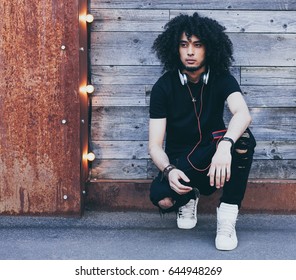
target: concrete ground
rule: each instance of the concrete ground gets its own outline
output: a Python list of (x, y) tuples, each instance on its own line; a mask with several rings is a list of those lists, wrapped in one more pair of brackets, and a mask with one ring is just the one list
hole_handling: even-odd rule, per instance
[(177, 228), (175, 214), (168, 214), (162, 218), (157, 212), (105, 212), (87, 211), (82, 218), (9, 216), (0, 216), (0, 260), (7, 260), (138, 260), (255, 260), (296, 260), (296, 215), (248, 214), (240, 215), (237, 224), (237, 231), (239, 242), (238, 248), (229, 252), (215, 250), (214, 242), (216, 226), (216, 216), (208, 214), (199, 215), (197, 227), (191, 230), (181, 230)]

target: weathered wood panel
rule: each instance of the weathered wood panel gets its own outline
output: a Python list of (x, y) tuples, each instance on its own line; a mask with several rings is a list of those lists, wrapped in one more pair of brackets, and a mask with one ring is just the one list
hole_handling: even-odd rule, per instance
[(264, 174), (264, 178), (273, 179), (278, 179), (283, 178), (291, 180), (296, 179), (296, 160), (254, 160), (250, 174), (250, 179), (254, 179), (261, 178), (263, 173)]
[[(105, 160), (95, 161), (93, 165), (92, 174), (92, 179), (112, 179), (116, 180), (139, 179), (152, 179), (158, 174), (158, 170), (153, 163), (149, 160), (109, 160)], [(292, 179), (296, 179), (296, 160), (256, 160), (255, 158), (250, 174), (250, 179), (255, 179), (260, 178), (264, 173), (264, 178), (269, 179), (277, 179), (281, 178)]]
[(254, 156), (255, 159), (278, 160), (295, 160), (296, 158), (296, 145), (294, 140), (290, 141), (257, 141), (256, 152)]
[(167, 10), (129, 10), (125, 9), (115, 10), (114, 9), (110, 10), (94, 9), (91, 11), (95, 18), (94, 24), (92, 26), (92, 31), (116, 31), (114, 32), (123, 31), (134, 31), (138, 32), (143, 31), (162, 31), (164, 26), (170, 18), (170, 12)]
[[(130, 86), (154, 84), (162, 72), (162, 66), (141, 66), (137, 65), (133, 66), (102, 66), (94, 65), (92, 68), (92, 79), (94, 84), (99, 87), (102, 85), (130, 85)], [(100, 88), (94, 93), (100, 92)], [(97, 58), (94, 58), (95, 61)]]
[(147, 101), (145, 87), (144, 85), (133, 85), (135, 86), (127, 85), (96, 85), (97, 93), (93, 94), (92, 101), (93, 106), (143, 106), (147, 105)]
[[(241, 67), (241, 85), (250, 85), (271, 86), (269, 85), (278, 86), (295, 86), (296, 82), (296, 67), (284, 67), (275, 66), (271, 67)], [(286, 87), (283, 87), (285, 91)]]
[[(156, 33), (152, 32), (106, 32), (93, 32), (91, 41), (92, 55), (92, 65), (158, 65), (160, 64), (157, 59), (152, 53), (151, 48), (153, 41), (157, 35)], [(118, 46), (124, 46), (119, 52), (118, 50)]]
[[(151, 88), (161, 74), (161, 66), (93, 66), (93, 83), (96, 88), (93, 98), (93, 106), (140, 106), (149, 105), (150, 95)], [(245, 98), (249, 107), (292, 107), (296, 105), (296, 75), (294, 67), (242, 67), (241, 72), (239, 67), (233, 67), (232, 73), (238, 81), (242, 83), (241, 87)]]
[[(294, 126), (296, 107), (292, 107), (290, 108), (250, 108), (250, 112), (252, 117), (252, 122), (250, 126), (255, 137), (257, 141), (262, 141), (266, 140), (271, 141), (295, 141), (295, 124)], [(224, 116), (226, 127), (231, 115), (228, 109), (226, 108)]]
[[(296, 81), (295, 77), (296, 61), (296, 22), (296, 1), (229, 1), (225, 3), (218, 1), (172, 1), (92, 1), (91, 8), (95, 18), (92, 28), (92, 80), (96, 88), (93, 98), (93, 122), (92, 133), (94, 150), (97, 155), (97, 160), (94, 164), (92, 176), (99, 179), (141, 179), (152, 178), (157, 170), (148, 156), (148, 110), (151, 88), (161, 74), (161, 67), (151, 50), (152, 43), (167, 21), (180, 13), (192, 14), (196, 10), (201, 14), (214, 18), (224, 25), (234, 45), (235, 62), (232, 72), (240, 84), (253, 117), (252, 130), (257, 140), (254, 165), (251, 175), (252, 178), (287, 179), (295, 178), (295, 133)], [(226, 109), (225, 120), (229, 120), (230, 114)]]
[(93, 141), (100, 140), (112, 140), (116, 139), (121, 141), (126, 140), (148, 140), (148, 107), (99, 107), (97, 108), (93, 108), (93, 112), (92, 133), (92, 137)]
[(97, 158), (102, 159), (149, 159), (150, 157), (148, 151), (148, 141), (93, 141), (93, 151), (96, 155)]
[[(79, 45), (77, 13), (78, 9), (77, 1), (66, 0), (62, 1), (30, 1), (0, 0), (0, 16), (1, 20), (0, 29), (0, 108), (0, 214), (80, 214), (81, 209), (79, 137), (79, 98), (77, 93), (79, 78)], [(64, 125), (61, 120), (67, 120)], [(62, 45), (67, 46), (63, 51)]]
[[(92, 137), (93, 141), (112, 140), (116, 139), (121, 141), (126, 140), (137, 140), (144, 141), (148, 139), (148, 107), (114, 107), (103, 107), (93, 108), (93, 114)], [(284, 140), (291, 141), (296, 139), (296, 108), (252, 108), (250, 109), (253, 120), (251, 127), (257, 140), (261, 141), (265, 140), (286, 141)]]
[[(149, 105), (150, 93), (152, 86), (161, 74), (161, 67), (147, 66), (143, 66), (143, 74), (141, 71), (141, 66), (129, 67), (131, 66), (119, 66), (115, 67), (101, 66), (95, 66), (93, 70), (93, 83), (96, 87), (96, 91), (93, 96), (93, 106), (140, 106)], [(270, 68), (266, 67), (250, 67), (248, 68), (242, 67), (242, 76), (240, 79), (240, 73), (233, 73), (239, 82), (241, 80), (243, 85), (241, 87), (245, 98), (249, 107), (292, 107), (296, 105), (296, 77), (295, 68), (285, 67), (274, 67)], [(106, 72), (106, 68), (111, 70)]]
[(132, 180), (141, 179), (147, 179), (147, 166), (148, 160), (130, 160), (126, 159), (124, 160), (96, 160), (93, 162), (92, 175), (92, 179), (115, 179), (113, 180), (120, 179), (134, 179)]
[[(198, 10), (198, 13), (203, 16), (207, 16), (215, 19), (225, 27), (227, 32), (244, 32), (261, 33), (265, 32), (270, 33), (296, 33), (296, 11), (279, 11), (275, 14), (274, 11), (256, 11), (208, 10)], [(112, 31), (116, 32), (123, 31), (133, 31), (137, 32), (144, 31), (162, 31), (168, 20), (180, 14), (180, 13), (192, 15), (196, 10), (134, 10), (121, 9), (117, 10), (113, 9), (93, 9), (93, 14), (95, 18), (95, 22), (92, 26), (92, 31)]]
[[(94, 65), (92, 68), (93, 83), (97, 86), (106, 85), (112, 86), (113, 85), (153, 85), (162, 73), (162, 66), (141, 66), (137, 65), (133, 66), (106, 66)], [(288, 86), (295, 86), (296, 82), (296, 67), (280, 67), (276, 66), (270, 67), (232, 67), (231, 72), (242, 86), (261, 86), (262, 90), (266, 85), (268, 90), (272, 86), (280, 86), (280, 88), (290, 90), (288, 89), (293, 87), (285, 87)], [(101, 90), (98, 88), (95, 93), (95, 94)]]
[[(234, 11), (216, 10), (198, 10), (198, 14), (212, 18), (213, 18), (226, 28), (226, 32), (231, 32), (264, 33), (296, 33), (296, 11), (277, 11), (276, 13), (273, 11), (244, 11), (238, 10)], [(185, 14), (183, 10), (172, 10), (170, 13), (170, 18), (173, 18), (181, 13)], [(192, 15), (197, 10), (186, 10), (186, 14)]]
[[(96, 155), (97, 159), (150, 159), (148, 148), (148, 141), (93, 141), (93, 150)], [(294, 160), (296, 157), (296, 149), (294, 141), (257, 141), (256, 152), (254, 155), (254, 159), (277, 160)]]
[(184, 1), (174, 0), (166, 1), (152, 0), (142, 1), (134, 0), (120, 1), (122, 0), (115, 1), (103, 0), (97, 1), (91, 0), (91, 9), (120, 9), (118, 8), (127, 9), (190, 9), (229, 10), (292, 10), (296, 10), (296, 5), (295, 1), (291, 0), (265, 0), (261, 1), (253, 0), (230, 0), (226, 2), (218, 0), (213, 0), (209, 1), (201, 0), (198, 1), (194, 0), (188, 0)]
[[(160, 64), (151, 50), (152, 43), (159, 33), (153, 32), (115, 32), (93, 32), (91, 45), (92, 51), (92, 65), (158, 65)], [(234, 65), (247, 66), (296, 66), (296, 34), (249, 34), (233, 33), (228, 35), (234, 44), (234, 56), (235, 60)], [(121, 51), (118, 51), (119, 44), (125, 46)]]
[(262, 85), (254, 86), (242, 86), (241, 88), (245, 99), (249, 107), (295, 107), (296, 103), (296, 86), (280, 86)]

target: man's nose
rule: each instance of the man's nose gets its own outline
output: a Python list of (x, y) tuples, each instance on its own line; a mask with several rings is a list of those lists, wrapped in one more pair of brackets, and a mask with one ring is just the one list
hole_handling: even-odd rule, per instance
[(189, 45), (187, 55), (189, 56), (193, 56), (194, 55), (194, 51), (192, 46)]

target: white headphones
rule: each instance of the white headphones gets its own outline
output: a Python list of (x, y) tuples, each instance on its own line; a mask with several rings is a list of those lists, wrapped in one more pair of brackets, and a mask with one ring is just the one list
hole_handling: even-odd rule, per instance
[[(180, 72), (182, 71), (178, 70), (180, 81), (182, 85), (187, 85), (188, 81), (187, 75)], [(208, 67), (208, 69), (207, 73), (203, 73), (201, 78), (204, 84), (207, 85), (209, 79), (210, 71), (210, 67)]]

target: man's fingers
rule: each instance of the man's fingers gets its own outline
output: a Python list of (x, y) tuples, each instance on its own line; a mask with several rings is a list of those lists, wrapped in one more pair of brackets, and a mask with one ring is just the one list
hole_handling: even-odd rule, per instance
[(224, 168), (222, 169), (221, 170), (221, 177), (220, 186), (223, 187), (224, 186), (227, 174), (227, 170), (228, 169)]
[(225, 170), (227, 170), (226, 179), (227, 183), (230, 179), (231, 175), (231, 170), (230, 165), (226, 167), (228, 168)]
[(216, 174), (215, 178), (216, 188), (220, 188), (221, 184), (221, 170), (219, 169), (217, 169), (215, 173)]
[(215, 167), (211, 166), (207, 175), (208, 177), (209, 175), (210, 182), (210, 186), (214, 186), (215, 184)]
[(217, 167), (211, 167), (207, 175), (209, 176), (211, 186), (216, 186), (216, 188), (219, 188), (224, 186), (225, 182), (230, 180), (230, 166), (224, 167), (219, 167), (215, 166)]
[(179, 174), (180, 178), (181, 179), (186, 182), (190, 182), (190, 179), (185, 175), (186, 174), (182, 172)]
[(192, 190), (192, 188), (188, 186), (182, 185), (179, 181), (176, 183), (172, 182), (171, 184), (171, 188), (176, 192), (179, 194), (183, 194), (187, 193)]
[(186, 183), (190, 182), (190, 180), (185, 174), (185, 173), (180, 170), (176, 169), (175, 169), (170, 172), (170, 174), (169, 179), (171, 188), (176, 192), (179, 194), (183, 194), (187, 193), (193, 189), (189, 186), (184, 185), (179, 181), (183, 181)]

